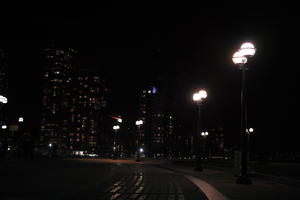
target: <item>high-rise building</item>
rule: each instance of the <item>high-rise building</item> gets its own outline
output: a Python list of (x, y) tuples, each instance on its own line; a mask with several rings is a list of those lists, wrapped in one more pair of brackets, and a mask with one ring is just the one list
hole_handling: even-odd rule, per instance
[(3, 117), (4, 119), (3, 111), (3, 107), (6, 103), (4, 102), (7, 102), (7, 96), (8, 80), (6, 70), (6, 63), (4, 50), (0, 49), (0, 99), (1, 97), (0, 104), (0, 126), (2, 125)]
[(140, 134), (140, 144), (145, 148), (145, 154), (149, 157), (167, 157), (172, 155), (172, 150), (173, 130), (173, 118), (170, 114), (166, 112), (164, 94), (158, 91), (154, 86), (143, 88), (140, 100), (139, 111), (140, 118), (144, 123), (141, 129)]
[(68, 148), (74, 152), (84, 151), (85, 152), (94, 153), (99, 152), (101, 144), (103, 146), (100, 136), (104, 134), (105, 127), (103, 127), (103, 120), (104, 110), (106, 106), (106, 99), (107, 89), (102, 78), (98, 72), (94, 70), (90, 69), (88, 70), (77, 70), (73, 71), (71, 83), (68, 89), (69, 93), (69, 103), (67, 108), (66, 106), (66, 112), (69, 113), (69, 119), (65, 119), (68, 124), (66, 124), (65, 128), (68, 132), (68, 143), (67, 141)]
[(43, 69), (43, 78), (42, 101), (42, 114), (40, 134), (40, 140), (41, 144), (47, 145), (49, 143), (56, 143), (61, 148), (67, 148), (66, 144), (67, 138), (67, 131), (64, 127), (68, 124), (65, 114), (64, 109), (69, 106), (69, 95), (66, 90), (71, 80), (71, 73), (75, 66), (75, 57), (77, 53), (76, 50), (69, 48), (58, 48), (53, 46), (50, 48), (45, 49), (45, 65)]

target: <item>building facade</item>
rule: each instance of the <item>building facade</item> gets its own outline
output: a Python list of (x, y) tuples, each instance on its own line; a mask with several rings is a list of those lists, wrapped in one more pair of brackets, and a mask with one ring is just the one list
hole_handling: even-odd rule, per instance
[(139, 112), (140, 119), (143, 120), (143, 124), (141, 127), (141, 131), (137, 134), (140, 134), (140, 144), (144, 149), (146, 156), (155, 158), (160, 157), (170, 157), (172, 154), (172, 148), (174, 137), (174, 132), (173, 125), (174, 121), (173, 116), (166, 112), (165, 107), (165, 101), (163, 93), (160, 93), (154, 86), (150, 86), (143, 89), (141, 95), (140, 99)]
[(84, 151), (86, 153), (98, 153), (100, 150), (100, 146), (103, 145), (101, 138), (105, 133), (105, 129), (103, 121), (104, 110), (106, 106), (106, 96), (108, 89), (106, 88), (102, 78), (98, 72), (90, 69), (91, 70), (75, 70), (72, 74), (72, 80), (68, 91), (70, 95), (67, 113), (69, 113), (69, 119), (65, 120), (68, 122), (68, 127), (65, 129), (68, 130), (68, 140), (67, 144), (69, 149), (74, 152)]
[(42, 115), (40, 131), (40, 144), (44, 147), (54, 144), (58, 147), (58, 152), (72, 154), (94, 153), (98, 151), (100, 143), (99, 139), (99, 135), (101, 131), (101, 114), (105, 105), (105, 95), (107, 91), (104, 85), (103, 80), (97, 71), (89, 69), (81, 70), (76, 65), (77, 51), (70, 48), (61, 48), (53, 47), (45, 50), (45, 65), (43, 73), (42, 106)]
[(77, 53), (74, 49), (68, 48), (62, 48), (53, 47), (45, 49), (45, 65), (43, 69), (43, 78), (42, 101), (42, 115), (40, 133), (40, 141), (42, 145), (46, 145), (50, 143), (54, 143), (58, 144), (62, 148), (66, 148), (67, 134), (65, 133), (68, 131), (60, 127), (65, 127), (67, 123), (66, 118), (64, 111), (64, 107), (68, 106), (68, 95), (66, 90), (67, 86), (70, 82), (71, 77), (71, 73), (75, 66), (74, 59)]

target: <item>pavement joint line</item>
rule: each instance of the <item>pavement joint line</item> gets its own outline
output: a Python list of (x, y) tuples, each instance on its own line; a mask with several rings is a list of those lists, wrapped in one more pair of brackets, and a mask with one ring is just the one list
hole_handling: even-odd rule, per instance
[(185, 175), (185, 177), (193, 183), (200, 189), (201, 189), (206, 196), (209, 200), (229, 200), (226, 196), (221, 193), (209, 184), (208, 183), (197, 178), (192, 176)]

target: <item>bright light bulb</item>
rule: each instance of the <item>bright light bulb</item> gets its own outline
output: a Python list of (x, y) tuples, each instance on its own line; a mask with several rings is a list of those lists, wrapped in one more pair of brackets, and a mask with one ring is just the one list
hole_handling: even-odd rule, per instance
[(240, 50), (241, 54), (246, 57), (251, 57), (255, 55), (256, 50), (253, 44), (249, 42), (245, 42), (247, 43), (242, 44)]
[(234, 64), (242, 65), (246, 63), (247, 62), (247, 58), (239, 51), (237, 52), (235, 52), (233, 56), (232, 60)]
[(204, 90), (200, 90), (199, 93), (201, 99), (204, 98), (208, 97), (207, 96), (207, 92)]

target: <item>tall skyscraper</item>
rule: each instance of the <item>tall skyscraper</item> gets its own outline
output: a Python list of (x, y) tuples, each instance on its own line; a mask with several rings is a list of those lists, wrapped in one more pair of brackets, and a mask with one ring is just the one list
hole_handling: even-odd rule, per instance
[(164, 93), (158, 91), (156, 87), (152, 86), (143, 89), (141, 94), (139, 112), (140, 118), (144, 123), (141, 129), (140, 136), (141, 140), (141, 144), (145, 149), (145, 154), (149, 157), (167, 157), (172, 155), (172, 151), (171, 149), (174, 131), (173, 130), (173, 118), (170, 114), (166, 112), (165, 106), (165, 102)]
[(40, 142), (45, 145), (49, 143), (55, 143), (61, 148), (67, 148), (66, 144), (67, 136), (67, 130), (64, 128), (67, 124), (67, 119), (64, 112), (67, 107), (69, 107), (69, 94), (66, 90), (71, 80), (71, 73), (75, 66), (75, 57), (77, 53), (76, 50), (69, 48), (58, 48), (53, 46), (50, 48), (45, 49), (45, 64), (43, 72), (42, 109), (41, 129)]
[(69, 120), (66, 119), (67, 124), (66, 124), (65, 128), (68, 132), (68, 143), (67, 141), (68, 148), (74, 152), (96, 153), (100, 151), (100, 146), (103, 145), (100, 136), (104, 134), (105, 127), (103, 127), (103, 120), (104, 110), (106, 106), (106, 99), (107, 89), (102, 78), (98, 72), (94, 70), (91, 69), (87, 70), (77, 70), (73, 71), (71, 83), (68, 88), (70, 100), (68, 106), (66, 109), (66, 113), (69, 113)]
[(4, 50), (0, 49), (0, 95), (4, 95), (5, 96), (7, 95), (8, 79), (7, 80), (6, 65), (8, 63), (6, 63)]
[(2, 125), (2, 121), (3, 121), (5, 117), (3, 112), (4, 112), (3, 108), (7, 101), (7, 96), (8, 82), (6, 65), (7, 65), (5, 58), (5, 54), (4, 50), (0, 49), (0, 99), (1, 97), (0, 104), (0, 126)]

